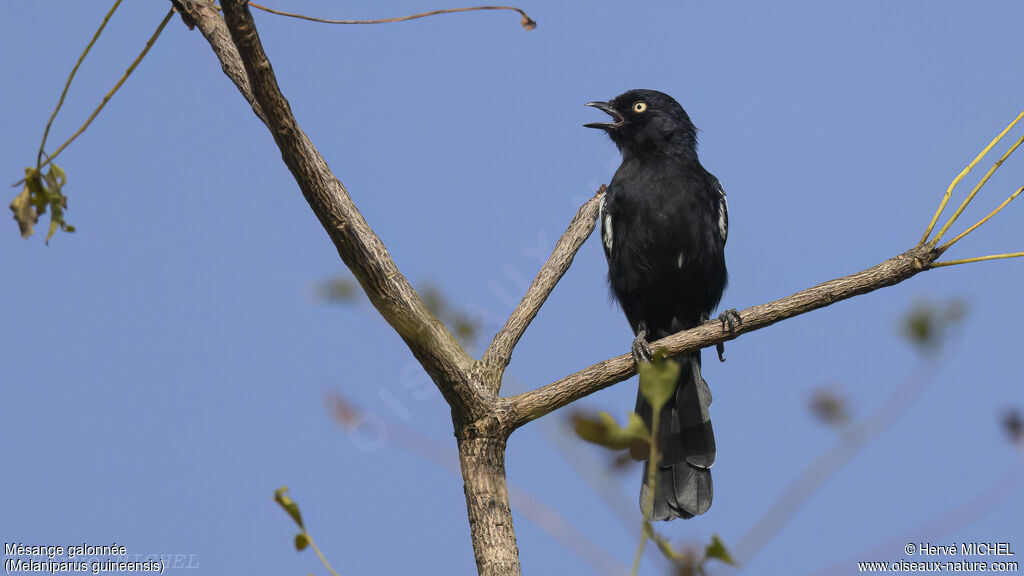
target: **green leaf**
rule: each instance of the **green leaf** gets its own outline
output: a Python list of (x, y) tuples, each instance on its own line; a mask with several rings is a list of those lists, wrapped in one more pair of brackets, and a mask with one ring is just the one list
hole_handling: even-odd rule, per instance
[(309, 538), (305, 532), (300, 532), (295, 535), (294, 544), (297, 551), (301, 551), (308, 547), (309, 543)]
[(55, 233), (59, 226), (59, 222), (55, 219), (53, 215), (51, 215), (51, 219), (50, 224), (47, 235), (45, 241), (47, 245), (50, 239)]
[(460, 313), (452, 315), (445, 323), (451, 326), (452, 331), (461, 344), (467, 346), (472, 346), (479, 335), (480, 327), (476, 321), (467, 315)]
[(39, 216), (50, 210), (50, 223), (46, 240), (47, 244), (58, 228), (66, 232), (74, 232), (75, 228), (67, 223), (64, 216), (67, 206), (67, 199), (62, 190), (67, 181), (65, 172), (56, 163), (51, 163), (48, 172), (44, 175), (32, 167), (25, 168), (25, 185), (22, 191), (9, 206), (18, 222), (22, 237), (27, 238), (34, 233), (34, 226), (38, 221)]
[(284, 486), (275, 491), (274, 499), (289, 515), (293, 520), (301, 529), (305, 530), (299, 507), (287, 494), (288, 488)]
[(674, 394), (681, 367), (676, 361), (665, 359), (660, 349), (655, 355), (651, 362), (641, 362), (637, 367), (640, 381), (639, 385), (640, 391), (643, 396), (657, 413)]
[(706, 547), (704, 560), (705, 562), (710, 559), (714, 559), (732, 566), (739, 566), (725, 547), (718, 535), (712, 535), (712, 542)]
[(50, 167), (50, 173), (56, 176), (59, 180), (59, 187), (63, 187), (66, 183), (66, 175), (64, 171), (55, 163), (51, 162)]
[(461, 344), (467, 347), (473, 346), (482, 328), (479, 320), (461, 311), (444, 292), (439, 286), (430, 282), (425, 282), (417, 286), (417, 290), (428, 309), (447, 326), (451, 327), (453, 333)]
[(825, 424), (832, 426), (838, 426), (846, 424), (850, 419), (845, 396), (835, 389), (823, 388), (818, 388), (812, 393), (810, 401), (810, 410), (812, 414)]
[(66, 178), (65, 174), (61, 168), (52, 162), (50, 168), (46, 176), (46, 180), (50, 184), (48, 201), (51, 209), (51, 222), (46, 241), (47, 245), (49, 240), (54, 234), (58, 227), (66, 232), (74, 232), (74, 228), (66, 223), (64, 216), (64, 212), (67, 208), (67, 197), (62, 193), (62, 189), (66, 182)]
[(642, 419), (636, 413), (630, 413), (626, 427), (620, 427), (613, 417), (606, 412), (601, 412), (596, 419), (579, 414), (573, 416), (574, 428), (578, 436), (587, 441), (615, 450), (626, 450), (624, 449), (647, 451), (649, 444), (649, 433)]
[(326, 301), (333, 302), (354, 302), (361, 294), (357, 281), (351, 277), (337, 277), (327, 279), (321, 282), (318, 291), (321, 298)]
[(926, 352), (932, 352), (938, 349), (945, 339), (951, 328), (961, 321), (965, 315), (965, 308), (962, 302), (954, 299), (946, 303), (918, 302), (905, 314), (902, 323), (902, 330), (906, 338), (920, 350)]

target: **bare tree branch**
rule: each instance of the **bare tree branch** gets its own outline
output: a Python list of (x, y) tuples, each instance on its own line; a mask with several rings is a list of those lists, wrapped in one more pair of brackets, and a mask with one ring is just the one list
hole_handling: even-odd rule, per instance
[(495, 336), (482, 357), (482, 362), (497, 372), (495, 377), (487, 381), (496, 394), (500, 385), (502, 373), (509, 363), (514, 349), (521, 337), (559, 281), (571, 265), (576, 254), (595, 228), (595, 223), (601, 197), (606, 187), (602, 185), (595, 195), (581, 207), (556, 245), (553, 252), (531, 284), (521, 301), (514, 310), (503, 327)]
[[(669, 357), (673, 357), (733, 339), (742, 334), (763, 328), (785, 319), (830, 305), (836, 302), (901, 282), (925, 270), (942, 252), (926, 245), (918, 245), (909, 251), (855, 274), (826, 282), (784, 298), (740, 311), (742, 322), (731, 334), (725, 331), (716, 319), (698, 327), (677, 333), (652, 343), (652, 348), (663, 348)], [(511, 430), (588, 395), (633, 376), (636, 372), (632, 355), (625, 354), (598, 363), (535, 390), (503, 400), (508, 410), (502, 414), (503, 426)]]
[(208, 42), (221, 64), (223, 72), (233, 82), (259, 118), (266, 124), (264, 114), (253, 96), (247, 73), (225, 23), (214, 3), (213, 0), (172, 0), (176, 7), (182, 14), (183, 20), (191, 28), (193, 24), (199, 27), (201, 33)]
[(487, 413), (488, 409), (482, 392), (468, 377), (473, 361), (443, 324), (431, 313), (392, 260), (384, 245), (362, 217), (343, 185), (333, 174), (326, 162), (299, 126), (277, 84), (275, 75), (260, 42), (252, 17), (243, 1), (227, 0), (221, 3), (224, 18), (245, 70), (254, 99), (265, 115), (265, 121), (286, 163), (314, 212), (334, 243), (342, 259), (360, 283), (376, 308), (403, 339), (437, 385), (458, 418), (472, 421)]

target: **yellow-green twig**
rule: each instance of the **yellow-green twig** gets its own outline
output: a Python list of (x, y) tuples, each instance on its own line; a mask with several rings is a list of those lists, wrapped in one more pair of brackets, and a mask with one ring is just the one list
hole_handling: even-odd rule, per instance
[(950, 184), (936, 212), (926, 230), (921, 240), (920, 244), (926, 243), (933, 229), (951, 197), (953, 190), (959, 183), (992, 148), (1024, 117), (1024, 111), (1022, 111), (1003, 131), (992, 140), (989, 144)]
[(932, 242), (938, 242), (953, 224), (982, 187), (986, 184), (989, 179), (1002, 164), (1024, 141), (1024, 136), (1022, 136), (1001, 156), (983, 177), (960, 205), (947, 222), (939, 231)]
[(316, 544), (311, 535), (305, 531), (305, 535), (308, 540), (310, 546), (314, 551), (328, 572), (334, 576), (340, 576), (330, 564), (325, 556)]
[[(37, 165), (37, 170), (50, 163), (69, 145), (86, 130), (113, 96), (120, 88), (135, 69), (148, 52), (174, 14), (173, 7), (163, 19), (140, 53), (128, 68), (122, 77), (104, 97), (99, 105), (86, 120), (83, 125), (52, 154), (44, 161)], [(14, 186), (24, 183), (25, 179), (15, 182)]]
[(1014, 253), (1000, 254), (977, 257), (957, 260), (952, 260), (932, 263), (927, 267), (933, 268), (971, 263), (990, 260), (1024, 257), (1024, 252), (1016, 252)]
[(313, 22), (332, 24), (374, 24), (400, 22), (438, 15), (483, 10), (505, 10), (517, 12), (522, 16), (522, 26), (528, 30), (536, 26), (536, 22), (521, 9), (509, 6), (483, 6), (436, 10), (407, 16), (383, 19), (367, 20), (338, 20), (324, 19), (272, 9), (249, 1), (249, 6), (277, 15), (300, 19)]
[(1024, 185), (1007, 198), (1004, 202), (982, 219), (954, 238), (948, 241), (939, 248), (939, 250), (944, 251), (961, 239), (979, 227), (994, 216), (1009, 204), (1014, 199), (1024, 191)]
[(645, 523), (639, 544), (635, 556), (631, 571), (631, 576), (637, 576), (640, 564), (646, 544), (648, 533), (647, 535), (646, 519)]
[(77, 72), (80, 66), (86, 57), (122, 1), (123, 0), (117, 0), (105, 16), (103, 20), (77, 61), (67, 79), (57, 105), (51, 115), (46, 125), (37, 156), (37, 172), (42, 166), (42, 158), (45, 154), (44, 149), (52, 124), (56, 117), (64, 102), (71, 83)]
[(135, 69), (151, 48), (175, 12), (172, 8), (163, 19), (140, 53), (127, 69), (125, 73), (108, 93), (104, 97), (100, 104), (92, 113), (81, 127), (50, 156), (47, 163), (53, 160), (69, 145), (79, 136), (84, 132), (113, 96), (120, 88)]

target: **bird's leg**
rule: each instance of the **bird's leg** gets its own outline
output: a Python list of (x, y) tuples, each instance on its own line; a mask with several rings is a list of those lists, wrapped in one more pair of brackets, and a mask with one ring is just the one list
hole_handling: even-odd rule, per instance
[[(719, 315), (718, 319), (721, 323), (722, 329), (724, 332), (727, 328), (730, 335), (734, 334), (736, 325), (742, 325), (742, 319), (736, 309), (728, 309)], [(717, 343), (716, 348), (720, 362), (725, 362), (724, 351), (724, 343)]]
[(652, 350), (647, 340), (647, 327), (644, 322), (640, 322), (638, 328), (636, 336), (632, 344), (631, 351), (636, 364), (643, 362), (649, 362), (653, 356)]

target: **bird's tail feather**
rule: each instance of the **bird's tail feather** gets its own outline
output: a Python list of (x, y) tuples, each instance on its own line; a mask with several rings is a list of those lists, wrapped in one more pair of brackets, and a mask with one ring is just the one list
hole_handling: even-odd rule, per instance
[[(681, 369), (675, 396), (666, 403), (661, 412), (657, 441), (660, 457), (656, 474), (652, 520), (671, 520), (678, 517), (688, 518), (705, 513), (711, 506), (713, 491), (710, 469), (715, 460), (716, 447), (708, 408), (713, 400), (710, 391), (700, 372), (700, 351), (678, 359)], [(650, 427), (652, 408), (639, 393), (635, 410)], [(649, 462), (645, 462), (640, 499), (642, 511), (648, 495), (647, 477)], [(647, 460), (648, 454), (632, 454), (639, 460)]]

